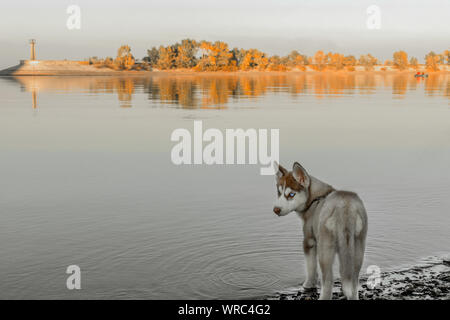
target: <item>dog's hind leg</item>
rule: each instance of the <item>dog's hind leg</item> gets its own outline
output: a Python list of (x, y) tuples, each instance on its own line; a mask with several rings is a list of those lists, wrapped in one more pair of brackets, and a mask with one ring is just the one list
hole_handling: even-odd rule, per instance
[(355, 300), (357, 296), (354, 291), (355, 275), (355, 268), (356, 264), (355, 257), (355, 240), (352, 232), (346, 230), (339, 238), (339, 247), (338, 251), (339, 263), (340, 274), (342, 286), (342, 290), (345, 296), (349, 300)]
[(311, 238), (305, 238), (303, 244), (306, 262), (306, 273), (307, 277), (302, 286), (306, 289), (316, 288), (317, 272), (317, 256), (316, 254), (317, 250), (315, 241)]
[(331, 233), (327, 232), (322, 232), (318, 244), (318, 251), (319, 261), (321, 272), (321, 291), (319, 299), (322, 300), (329, 300), (332, 298), (333, 280), (333, 271), (332, 269), (333, 265), (334, 257), (336, 253), (336, 249), (334, 237)]
[(359, 297), (358, 293), (359, 289), (359, 278), (361, 267), (363, 262), (365, 247), (365, 239), (360, 237), (356, 237), (355, 240), (355, 251), (353, 277), (353, 291), (356, 301)]
[(355, 247), (354, 266), (353, 285), (353, 289), (356, 295), (357, 300), (358, 299), (359, 279), (360, 272), (364, 257), (365, 249), (366, 236), (367, 232), (367, 228), (363, 228), (362, 230), (358, 230), (358, 227), (355, 231), (359, 234), (355, 237)]
[(358, 300), (358, 295), (359, 275), (364, 256), (365, 234), (362, 229), (362, 221), (359, 215), (356, 215), (354, 219), (348, 219), (347, 222), (342, 224), (343, 228), (338, 237), (338, 253), (340, 265), (340, 271), (342, 286), (342, 291), (348, 300)]

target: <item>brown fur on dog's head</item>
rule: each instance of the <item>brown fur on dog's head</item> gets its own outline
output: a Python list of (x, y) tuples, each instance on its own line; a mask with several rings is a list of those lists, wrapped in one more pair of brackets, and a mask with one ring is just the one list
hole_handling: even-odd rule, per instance
[(300, 210), (305, 207), (308, 197), (308, 189), (310, 182), (310, 177), (304, 168), (297, 162), (294, 162), (292, 171), (289, 172), (283, 167), (277, 163), (274, 163), (276, 174), (277, 190), (278, 196), (274, 208), (274, 212), (278, 215), (285, 215), (294, 210)]

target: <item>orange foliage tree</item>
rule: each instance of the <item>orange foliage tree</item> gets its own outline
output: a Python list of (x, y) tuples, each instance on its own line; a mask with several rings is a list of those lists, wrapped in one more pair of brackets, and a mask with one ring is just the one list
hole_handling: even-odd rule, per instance
[(432, 71), (439, 71), (439, 63), (441, 59), (441, 57), (432, 51), (426, 55), (425, 58), (425, 62), (427, 70)]
[(357, 63), (357, 59), (352, 55), (347, 55), (349, 56), (344, 57), (344, 59), (343, 63), (345, 67), (348, 71), (354, 71)]
[(323, 71), (325, 68), (327, 64), (328, 60), (328, 56), (324, 54), (324, 52), (320, 50), (316, 52), (314, 56), (314, 63), (315, 63), (314, 67), (319, 71)]
[(198, 45), (195, 40), (187, 39), (181, 40), (181, 44), (176, 43), (175, 48), (175, 54), (174, 63), (177, 68), (191, 68), (197, 65), (197, 61), (196, 54), (198, 49)]
[(394, 66), (400, 70), (404, 70), (404, 69), (408, 68), (409, 64), (408, 63), (408, 56), (406, 52), (404, 51), (398, 51), (393, 53), (393, 60)]
[(345, 58), (343, 54), (335, 53), (330, 52), (330, 53), (327, 54), (329, 63), (330, 67), (331, 66), (336, 70), (340, 70), (344, 68)]
[(217, 41), (213, 43), (205, 41), (201, 41), (200, 48), (204, 53), (202, 57), (196, 67), (197, 70), (206, 71), (206, 70), (213, 71), (231, 71), (232, 69), (236, 69), (236, 63), (232, 62), (233, 54), (229, 49), (227, 44), (225, 42)]
[(371, 54), (367, 54), (365, 55), (361, 55), (359, 60), (359, 64), (364, 67), (366, 71), (371, 70), (373, 70), (373, 68), (378, 62), (377, 58), (373, 57)]
[(444, 58), (446, 61), (447, 65), (450, 65), (450, 50), (445, 50), (443, 54)]
[(414, 57), (411, 57), (410, 60), (409, 64), (412, 68), (417, 69), (418, 69), (419, 66), (418, 59)]
[(118, 68), (128, 70), (132, 68), (135, 63), (135, 59), (131, 53), (131, 48), (127, 45), (122, 45), (118, 50), (116, 59), (115, 60), (115, 64)]
[(250, 49), (245, 51), (245, 54), (241, 63), (241, 70), (250, 70), (254, 69), (263, 70), (268, 66), (269, 62), (268, 57), (267, 59), (266, 54), (256, 49)]
[(305, 66), (309, 64), (308, 58), (306, 55), (300, 54), (298, 51), (294, 50), (285, 58), (287, 67), (292, 68), (297, 68), (303, 70), (305, 70)]
[(158, 52), (158, 61), (156, 65), (158, 68), (163, 70), (175, 68), (175, 64), (176, 52), (173, 46), (163, 47), (165, 46), (160, 46)]

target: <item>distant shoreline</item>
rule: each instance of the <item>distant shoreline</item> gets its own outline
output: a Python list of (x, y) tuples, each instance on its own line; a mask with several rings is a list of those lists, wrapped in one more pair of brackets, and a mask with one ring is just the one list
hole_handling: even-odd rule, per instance
[(271, 55), (257, 49), (230, 48), (226, 42), (198, 40), (188, 38), (167, 46), (152, 47), (142, 59), (136, 59), (131, 52), (131, 47), (125, 43), (118, 48), (116, 59), (110, 56), (103, 58), (94, 56), (81, 60), (38, 60), (36, 53), (36, 39), (30, 39), (30, 60), (20, 60), (19, 64), (0, 71), (0, 75), (33, 76), (83, 75), (87, 76), (124, 74), (129, 75), (157, 72), (182, 74), (187, 73), (228, 74), (246, 74), (255, 72), (262, 73), (274, 72), (283, 74), (298, 73), (336, 72), (340, 74), (350, 72), (422, 72), (450, 72), (450, 51), (446, 50), (441, 54), (430, 51), (424, 58), (424, 63), (420, 63), (416, 57), (409, 57), (407, 52), (402, 50), (393, 52), (392, 58), (383, 62), (369, 53), (363, 54), (358, 58), (353, 55), (346, 55), (336, 52), (326, 52), (319, 50), (311, 57), (293, 50), (286, 56)]
[(247, 70), (219, 70), (215, 71), (209, 70), (198, 70), (190, 68), (183, 68), (166, 69), (162, 70), (155, 68), (151, 70), (117, 69), (101, 66), (91, 64), (87, 61), (63, 60), (21, 60), (18, 65), (5, 69), (0, 71), (0, 76), (117, 76), (124, 75), (128, 76), (139, 75), (220, 75), (254, 75), (280, 74), (284, 75), (289, 74), (340, 74), (344, 75), (355, 74), (414, 74), (418, 72), (431, 73), (450, 73), (450, 68), (446, 64), (439, 67), (446, 70), (432, 71), (427, 71), (425, 65), (419, 65), (417, 69), (412, 68), (408, 68), (401, 70), (391, 66), (378, 65), (374, 65), (371, 69), (367, 69), (361, 66), (357, 66), (352, 70), (343, 69), (337, 70), (329, 69), (321, 70), (317, 70), (311, 67), (301, 68), (295, 68), (284, 70), (273, 70), (267, 69), (261, 70), (257, 69)]
[[(340, 70), (338, 71), (328, 70), (324, 71), (306, 70), (272, 71), (262, 71), (258, 70), (244, 71), (240, 70), (236, 71), (199, 71), (182, 69), (162, 70), (154, 70), (150, 71), (144, 70), (119, 70), (121, 71), (112, 70), (98, 69), (92, 66), (92, 70), (77, 70), (69, 69), (47, 70), (22, 70), (24, 71), (10, 70), (16, 67), (0, 70), (0, 76), (135, 76), (158, 75), (206, 75), (210, 76), (239, 75), (284, 75), (307, 74), (322, 74), (345, 75), (350, 75), (355, 74), (359, 75), (364, 74), (385, 75), (406, 74), (414, 75), (418, 71), (408, 70), (397, 70), (377, 71), (373, 70), (367, 71), (344, 71)], [(448, 74), (450, 71), (443, 70), (441, 71), (423, 71), (427, 74)]]

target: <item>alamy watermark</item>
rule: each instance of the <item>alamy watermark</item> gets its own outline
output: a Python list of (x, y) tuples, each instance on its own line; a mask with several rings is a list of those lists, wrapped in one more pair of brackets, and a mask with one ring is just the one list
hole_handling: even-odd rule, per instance
[(367, 16), (366, 25), (368, 29), (373, 30), (377, 29), (381, 29), (381, 10), (379, 6), (375, 5), (370, 5), (366, 10)]
[(77, 265), (71, 265), (67, 267), (66, 272), (66, 273), (70, 275), (67, 279), (66, 281), (66, 285), (67, 289), (72, 290), (76, 289), (79, 290), (81, 289), (81, 270), (79, 266)]
[(67, 7), (66, 12), (69, 16), (66, 21), (66, 25), (69, 30), (72, 30), (77, 29), (77, 30), (81, 29), (81, 10), (80, 6), (76, 5), (71, 5)]
[[(171, 154), (171, 159), (174, 164), (179, 165), (183, 164), (230, 165), (237, 164), (242, 165), (247, 164), (254, 165), (259, 163), (261, 165), (260, 172), (261, 175), (272, 175), (275, 173), (272, 164), (275, 161), (279, 162), (279, 129), (270, 129), (270, 138), (268, 129), (225, 129), (225, 136), (220, 129), (210, 128), (203, 132), (203, 125), (202, 121), (194, 121), (193, 128), (193, 135), (188, 129), (180, 128), (174, 130), (171, 135), (171, 141), (178, 142), (172, 149)], [(270, 143), (270, 154), (269, 151), (269, 141)]]

